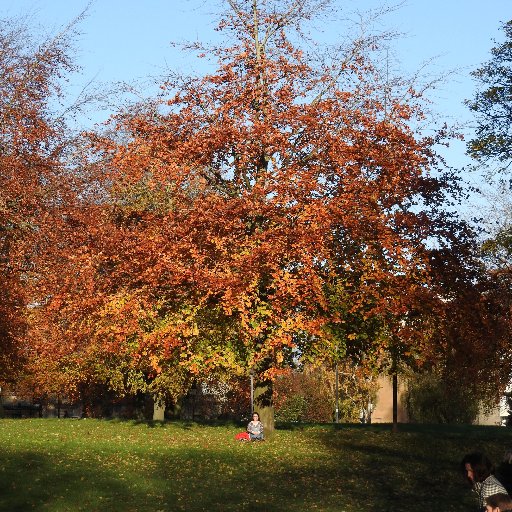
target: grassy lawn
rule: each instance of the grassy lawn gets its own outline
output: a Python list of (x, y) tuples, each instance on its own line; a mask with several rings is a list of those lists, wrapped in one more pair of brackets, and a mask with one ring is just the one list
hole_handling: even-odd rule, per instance
[(185, 422), (158, 424), (131, 422), (63, 419), (59, 420), (0, 420), (0, 511), (134, 511), (283, 511), (350, 511), (371, 509), (380, 511), (470, 511), (476, 509), (476, 503), (458, 473), (458, 463), (466, 452), (477, 449), (487, 452), (497, 463), (507, 447), (512, 446), (512, 429), (496, 427), (448, 427), (402, 425), (399, 434), (392, 434), (389, 425), (373, 425), (311, 426), (278, 430), (265, 443), (242, 443), (234, 440), (234, 435), (242, 428), (234, 426), (211, 426)]

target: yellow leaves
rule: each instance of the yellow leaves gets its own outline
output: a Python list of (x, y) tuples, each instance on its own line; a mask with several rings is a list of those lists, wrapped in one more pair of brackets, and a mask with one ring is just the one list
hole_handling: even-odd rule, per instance
[(150, 361), (151, 367), (155, 370), (157, 374), (161, 373), (162, 369), (159, 363), (159, 357), (154, 354), (152, 354), (149, 359)]

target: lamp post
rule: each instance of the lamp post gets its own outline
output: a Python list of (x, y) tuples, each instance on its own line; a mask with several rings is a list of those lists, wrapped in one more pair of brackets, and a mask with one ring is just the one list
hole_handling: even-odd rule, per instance
[(254, 370), (251, 369), (250, 374), (250, 404), (251, 414), (251, 418), (254, 411)]
[(335, 368), (335, 423), (339, 423), (339, 399), (338, 378), (338, 364), (336, 361)]

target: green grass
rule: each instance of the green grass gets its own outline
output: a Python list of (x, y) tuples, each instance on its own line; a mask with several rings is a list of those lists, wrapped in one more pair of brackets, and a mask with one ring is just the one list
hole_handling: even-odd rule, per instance
[(240, 427), (176, 422), (161, 424), (130, 422), (68, 419), (64, 420), (0, 420), (0, 511), (113, 511), (134, 512), (153, 511), (263, 511), (267, 512), (342, 511), (350, 512), (371, 509), (380, 511), (465, 511), (477, 508), (458, 471), (458, 463), (465, 453), (476, 449), (483, 450), (498, 462), (507, 447), (512, 446), (512, 429), (496, 427), (447, 427), (402, 425), (400, 433), (392, 434), (389, 425), (349, 426), (320, 425), (277, 430), (265, 443), (241, 443), (233, 440)]

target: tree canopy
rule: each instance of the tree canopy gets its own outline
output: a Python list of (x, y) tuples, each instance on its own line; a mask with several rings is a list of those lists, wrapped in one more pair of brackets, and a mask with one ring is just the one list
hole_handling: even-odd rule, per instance
[[(61, 366), (74, 375), (96, 373), (120, 391), (151, 390), (156, 394), (177, 396), (194, 377), (212, 372), (257, 373), (263, 382), (279, 373), (294, 351), (318, 359), (332, 359), (336, 353), (369, 354), (382, 363), (399, 330), (404, 353), (420, 359), (425, 352), (420, 330), (404, 329), (403, 320), (429, 286), (429, 238), (446, 245), (451, 224), (441, 205), (454, 184), (442, 173), (433, 149), (437, 139), (419, 135), (417, 121), (423, 118), (420, 95), (408, 87), (393, 96), (370, 56), (377, 41), (357, 41), (334, 63), (314, 65), (286, 36), (304, 15), (307, 2), (272, 3), (230, 1), (231, 12), (219, 26), (234, 41), (228, 46), (198, 50), (200, 57), (207, 52), (217, 61), (217, 71), (202, 77), (167, 79), (160, 97), (115, 115), (109, 135), (91, 134), (91, 152), (79, 205), (66, 219), (74, 228), (59, 248), (68, 255), (61, 272), (53, 276), (52, 286), (58, 289), (43, 311), (54, 332), (54, 354), (62, 354)], [(364, 343), (357, 329), (370, 320), (381, 328), (368, 328)]]
[[(28, 260), (32, 270), (18, 273), (27, 294), (24, 310), (30, 335), (24, 338), (28, 377), (36, 392), (59, 391), (79, 395), (86, 386), (105, 385), (118, 394), (152, 393), (156, 400), (177, 399), (197, 380), (212, 374), (221, 378), (255, 374), (261, 393), (257, 393), (259, 408), (267, 404), (269, 382), (298, 360), (331, 365), (348, 357), (357, 362), (362, 373), (394, 370), (402, 363), (415, 367), (446, 355), (454, 337), (447, 315), (460, 303), (469, 308), (475, 301), (463, 301), (469, 279), (464, 265), (469, 259), (472, 234), (465, 224), (446, 209), (446, 200), (460, 191), (453, 173), (446, 171), (434, 148), (446, 133), (422, 134), (419, 124), (424, 119), (423, 98), (407, 80), (390, 84), (373, 54), (379, 47), (379, 38), (356, 39), (330, 62), (314, 60), (291, 34), (325, 2), (227, 1), (230, 9), (218, 27), (228, 43), (217, 47), (193, 46), (199, 58), (209, 58), (216, 63), (215, 71), (200, 77), (171, 76), (161, 82), (160, 95), (117, 112), (107, 127), (74, 139), (62, 154), (64, 125), (47, 121), (45, 105), (59, 65), (69, 65), (63, 52), (48, 55), (40, 98), (25, 102), (28, 110), (20, 125), (23, 166), (15, 179), (6, 175), (5, 204), (16, 205), (18, 177), (25, 176), (23, 195), (28, 205), (11, 209), (5, 226), (29, 226), (31, 254), (16, 253), (20, 267)], [(478, 341), (482, 331), (464, 323)], [(4, 137), (17, 141), (18, 127)], [(34, 141), (29, 128), (38, 126)], [(486, 309), (474, 324), (491, 313)]]

